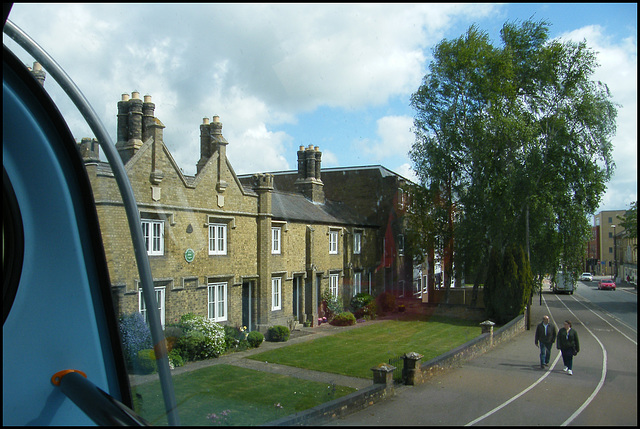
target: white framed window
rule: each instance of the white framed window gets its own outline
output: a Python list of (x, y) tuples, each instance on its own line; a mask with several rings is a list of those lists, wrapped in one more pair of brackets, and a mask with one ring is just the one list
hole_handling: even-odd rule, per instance
[(332, 254), (338, 254), (339, 232), (338, 230), (330, 230), (329, 233), (330, 242), (330, 246), (329, 253)]
[(280, 227), (272, 227), (272, 254), (281, 254), (281, 240), (282, 234), (281, 236), (282, 228)]
[(211, 223), (209, 226), (209, 255), (227, 255), (227, 224)]
[(354, 296), (361, 292), (362, 277), (362, 273), (360, 272), (356, 272), (354, 273), (353, 286), (353, 296)]
[(208, 283), (208, 318), (216, 322), (225, 321), (227, 320), (227, 283)]
[[(165, 324), (165, 287), (154, 287), (154, 291), (155, 297), (158, 307), (162, 327), (164, 328)], [(142, 289), (143, 288), (139, 288), (139, 311), (143, 316), (145, 321), (149, 324), (147, 308), (144, 301)]]
[(272, 311), (281, 310), (282, 306), (282, 299), (281, 292), (282, 294), (281, 281), (282, 281), (281, 277), (272, 277)]
[(339, 274), (330, 274), (330, 292), (333, 297), (338, 297), (339, 281)]
[(164, 221), (161, 220), (141, 219), (141, 225), (145, 242), (146, 251), (148, 255), (164, 255)]
[(362, 238), (362, 233), (360, 232), (355, 232), (354, 234), (353, 253), (356, 254), (360, 254), (361, 252)]

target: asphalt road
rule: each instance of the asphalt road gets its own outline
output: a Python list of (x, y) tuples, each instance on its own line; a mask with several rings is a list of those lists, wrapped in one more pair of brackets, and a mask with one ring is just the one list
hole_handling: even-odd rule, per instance
[[(624, 322), (615, 313), (617, 307), (628, 313), (628, 304), (618, 305), (622, 301), (633, 301), (637, 319), (637, 294), (635, 289), (621, 287), (614, 291), (596, 291), (617, 298), (609, 311), (585, 298), (587, 289), (580, 286), (574, 295), (557, 295), (547, 291), (542, 294), (542, 304), (535, 298), (532, 307), (532, 325), (530, 330), (524, 332), (458, 368), (436, 377), (422, 385), (402, 387), (396, 390), (396, 395), (360, 411), (327, 423), (327, 425), (602, 425), (637, 426), (637, 325), (632, 326)], [(564, 320), (570, 319), (580, 338), (581, 352), (574, 358), (573, 377), (563, 372), (562, 358), (557, 350), (552, 351), (550, 370), (539, 369), (539, 350), (534, 344), (534, 329), (544, 313), (560, 328)]]

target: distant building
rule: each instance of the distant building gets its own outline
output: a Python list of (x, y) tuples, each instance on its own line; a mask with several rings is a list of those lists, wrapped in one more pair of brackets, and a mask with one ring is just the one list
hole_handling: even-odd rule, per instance
[[(412, 259), (404, 248), (405, 179), (381, 166), (339, 169), (322, 169), (319, 147), (299, 147), (297, 171), (237, 176), (226, 156), (227, 141), (222, 134), (220, 118), (204, 119), (200, 129), (200, 155), (195, 176), (184, 175), (163, 142), (163, 123), (154, 116), (155, 107), (150, 98), (135, 92), (118, 102), (117, 139), (116, 145), (129, 176), (140, 213), (162, 322), (168, 323), (191, 311), (223, 324), (263, 331), (274, 325), (308, 321), (314, 324), (322, 313), (322, 293), (326, 291), (341, 299), (345, 307), (357, 292), (368, 292), (375, 295), (385, 290), (399, 295), (411, 293), (413, 285)], [(94, 189), (94, 196), (100, 220), (114, 298), (118, 313), (145, 312), (124, 209), (109, 164), (100, 161), (96, 140), (82, 139), (79, 147)]]
[(610, 211), (602, 211), (594, 216), (594, 225), (592, 229), (592, 237), (588, 244), (586, 259), (586, 269), (596, 275), (614, 276), (619, 279), (626, 281), (627, 275), (632, 279), (637, 279), (637, 251), (635, 247), (635, 240), (628, 239), (618, 217), (625, 216), (626, 210), (612, 210)]

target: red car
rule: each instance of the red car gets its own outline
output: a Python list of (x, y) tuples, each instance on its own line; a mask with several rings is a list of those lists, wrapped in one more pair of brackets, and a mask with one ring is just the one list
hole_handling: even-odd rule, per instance
[(598, 289), (611, 289), (615, 291), (616, 287), (616, 286), (613, 280), (609, 279), (601, 279), (598, 284)]

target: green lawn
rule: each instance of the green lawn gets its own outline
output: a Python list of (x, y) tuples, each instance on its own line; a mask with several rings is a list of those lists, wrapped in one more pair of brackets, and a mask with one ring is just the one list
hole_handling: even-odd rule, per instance
[[(247, 426), (261, 425), (287, 415), (313, 407), (350, 393), (357, 389), (340, 386), (336, 386), (242, 368), (224, 364), (220, 364), (174, 376), (173, 380), (181, 425), (187, 426), (202, 425), (216, 425), (206, 417), (213, 413), (219, 416), (217, 420), (218, 424)], [(163, 402), (159, 382), (156, 381), (132, 387), (135, 411), (153, 425), (167, 425)], [(229, 409), (228, 417), (222, 417), (220, 413)]]
[[(213, 413), (219, 416), (217, 422), (227, 425), (260, 425), (348, 394), (356, 390), (341, 386), (336, 386), (221, 364), (181, 374), (173, 377), (181, 425), (210, 425), (214, 423), (206, 417)], [(459, 346), (481, 334), (481, 329), (477, 322), (433, 316), (427, 321), (383, 321), (332, 335), (254, 355), (247, 358), (363, 378), (372, 379), (371, 368), (392, 358), (410, 352), (423, 354), (423, 363)], [(166, 425), (163, 402), (158, 381), (132, 387), (136, 411), (153, 425)], [(220, 413), (229, 409), (228, 417), (220, 418)]]
[(371, 368), (392, 358), (410, 352), (416, 352), (424, 355), (422, 362), (425, 362), (461, 345), (482, 334), (478, 322), (438, 317), (432, 317), (427, 321), (396, 321), (392, 320), (380, 322), (334, 335), (249, 356), (247, 358), (314, 370), (364, 378), (372, 378)]

